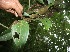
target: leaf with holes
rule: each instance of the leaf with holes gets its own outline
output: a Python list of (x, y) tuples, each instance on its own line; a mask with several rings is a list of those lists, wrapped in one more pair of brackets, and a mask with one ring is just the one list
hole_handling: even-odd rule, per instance
[(46, 30), (48, 30), (52, 24), (50, 20), (47, 18), (43, 18), (45, 19), (41, 19), (39, 20), (43, 23), (45, 31)]
[(12, 39), (12, 36), (11, 29), (9, 29), (5, 30), (2, 34), (1, 32), (0, 41), (6, 41)]
[(53, 4), (54, 6), (54, 0), (47, 0), (48, 2), (48, 4)]
[(38, 2), (44, 4), (44, 1), (42, 0), (37, 0)]
[(17, 47), (20, 47), (25, 44), (28, 38), (29, 32), (29, 25), (26, 21), (22, 20), (18, 20), (20, 21), (16, 24), (13, 24), (11, 28), (12, 30), (12, 34), (14, 42)]

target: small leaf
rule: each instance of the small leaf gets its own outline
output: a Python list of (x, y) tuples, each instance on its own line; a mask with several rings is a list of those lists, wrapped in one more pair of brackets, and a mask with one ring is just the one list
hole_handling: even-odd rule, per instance
[(0, 41), (6, 41), (12, 39), (12, 36), (11, 29), (8, 29), (1, 34), (3, 36), (0, 36)]
[(25, 12), (24, 11), (24, 16), (29, 16), (29, 14)]
[(44, 1), (42, 0), (37, 0), (38, 2), (44, 4)]
[(12, 34), (14, 42), (16, 46), (20, 47), (25, 44), (28, 38), (29, 32), (29, 25), (26, 21), (22, 20), (18, 20), (20, 21), (16, 24), (11, 26), (13, 27), (11, 28), (12, 30)]
[(39, 20), (43, 23), (45, 31), (46, 30), (48, 30), (52, 24), (50, 20), (47, 18), (43, 18), (45, 19), (41, 19)]

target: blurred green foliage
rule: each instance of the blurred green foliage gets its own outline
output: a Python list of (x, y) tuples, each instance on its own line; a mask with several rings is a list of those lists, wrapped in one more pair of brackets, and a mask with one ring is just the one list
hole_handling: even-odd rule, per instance
[[(39, 15), (37, 18), (41, 19), (40, 20), (36, 20), (36, 18), (35, 18), (30, 21), (28, 21), (29, 27), (29, 32), (30, 30), (29, 35), (30, 36), (28, 36), (26, 44), (23, 46), (21, 47), (23, 48), (19, 48), (18, 51), (16, 51), (17, 49), (16, 47), (12, 46), (13, 44), (13, 40), (11, 39), (7, 41), (0, 41), (0, 51), (3, 52), (63, 52), (67, 52), (67, 47), (69, 47), (70, 45), (70, 6), (69, 8), (70, 4), (70, 0), (54, 0), (56, 1), (51, 0), (47, 0), (47, 1), (45, 0), (41, 0), (42, 2), (36, 0), (30, 0), (30, 2), (31, 10), (34, 11), (34, 7), (37, 6), (37, 9), (39, 9), (44, 6), (47, 5), (51, 4), (52, 3), (53, 5), (49, 7), (48, 11), (44, 14), (43, 15)], [(21, 20), (20, 18), (16, 18), (13, 14), (5, 12), (6, 11), (0, 10), (0, 23), (8, 27), (10, 27), (15, 20)], [(24, 11), (28, 13), (29, 10), (30, 12), (29, 4), (28, 0), (20, 0), (20, 2), (24, 7)], [(0, 33), (4, 32), (6, 29), (7, 31), (7, 29), (0, 25)], [(44, 28), (44, 27), (48, 28), (47, 30), (45, 29)], [(28, 16), (26, 17), (25, 15), (25, 18), (29, 18)], [(43, 5), (42, 3), (43, 1), (44, 3)], [(44, 1), (45, 1), (47, 2), (45, 3)], [(45, 21), (43, 20), (44, 18), (45, 20)], [(43, 23), (44, 25), (41, 24)], [(29, 15), (31, 15), (30, 13)], [(47, 19), (47, 23), (46, 21)], [(40, 21), (41, 20), (43, 21)], [(24, 30), (24, 27), (23, 28)]]

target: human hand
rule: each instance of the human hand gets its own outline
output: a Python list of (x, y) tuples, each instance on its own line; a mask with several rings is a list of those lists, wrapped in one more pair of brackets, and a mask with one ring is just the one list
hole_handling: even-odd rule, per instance
[(0, 9), (7, 10), (5, 11), (10, 12), (13, 13), (17, 18), (18, 16), (22, 17), (23, 7), (19, 2), (18, 0), (0, 0)]

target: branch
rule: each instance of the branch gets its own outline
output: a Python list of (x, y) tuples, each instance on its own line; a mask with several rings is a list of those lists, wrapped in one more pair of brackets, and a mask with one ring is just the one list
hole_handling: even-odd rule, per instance
[(45, 14), (47, 11), (49, 7), (47, 6), (45, 6), (41, 8), (36, 10), (36, 12), (35, 10), (36, 14), (33, 14), (28, 17), (32, 18), (35, 18), (40, 16), (41, 15)]
[(0, 25), (7, 29), (8, 29), (8, 27), (0, 23)]

